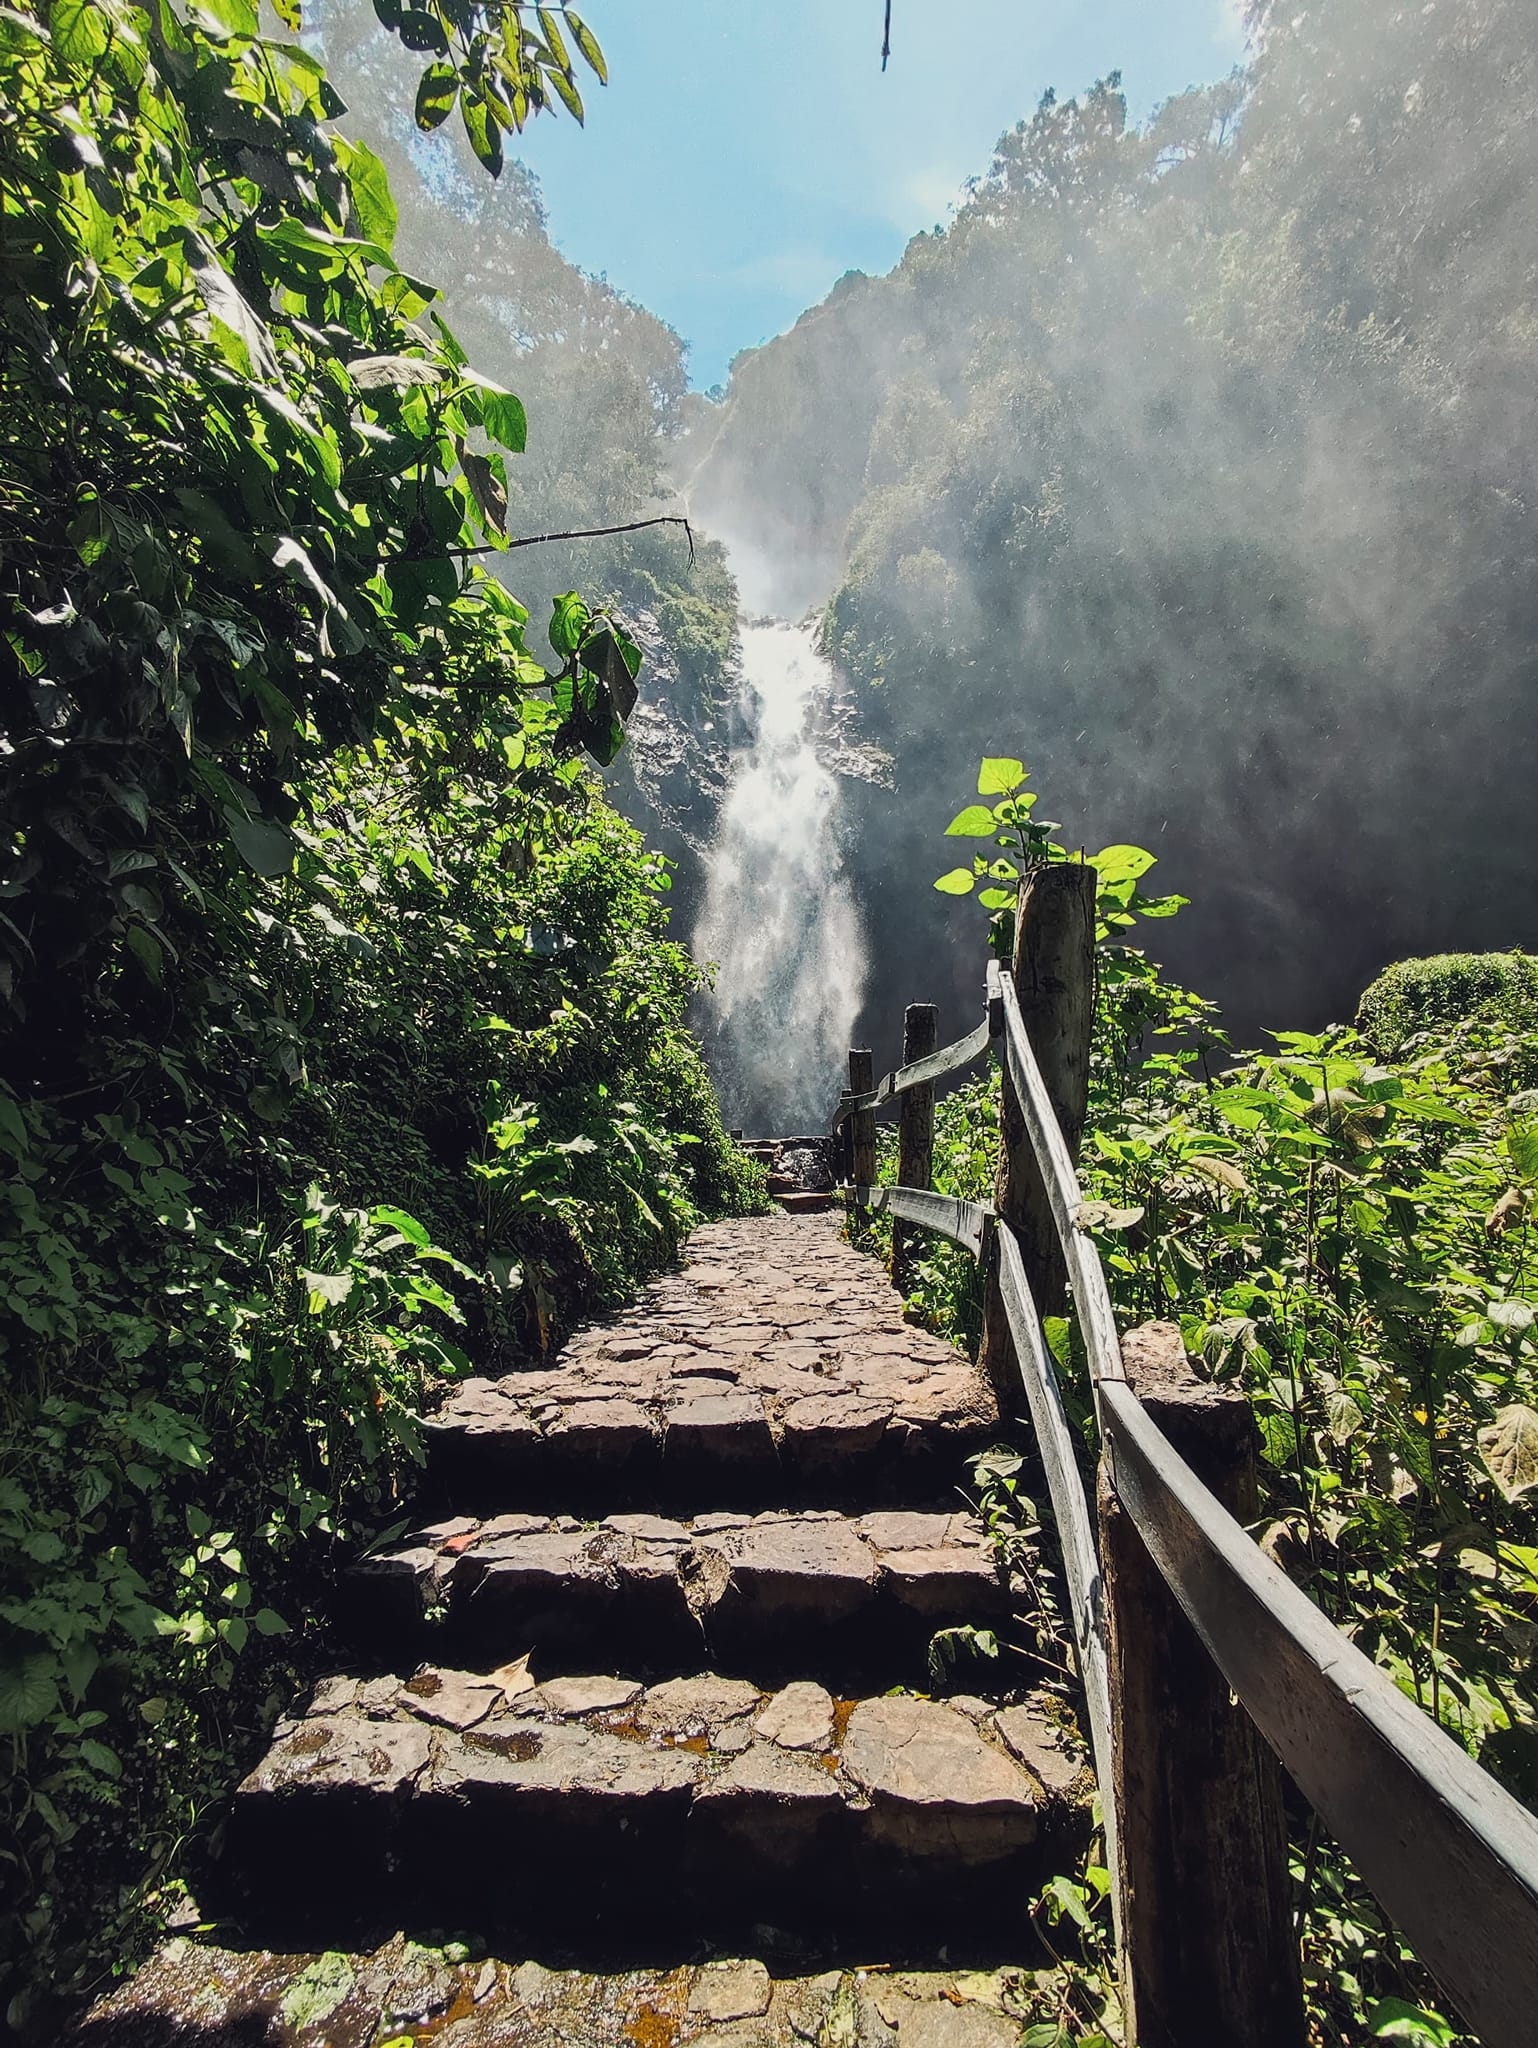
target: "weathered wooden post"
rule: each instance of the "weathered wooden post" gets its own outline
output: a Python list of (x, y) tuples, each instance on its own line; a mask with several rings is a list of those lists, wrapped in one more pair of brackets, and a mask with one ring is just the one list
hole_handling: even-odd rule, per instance
[[(900, 1098), (898, 1184), (928, 1191), (933, 1183), (934, 1084), (930, 1081), (908, 1090)], [(938, 1049), (938, 1007), (932, 1004), (912, 1004), (905, 1011), (902, 1064), (906, 1067)], [(916, 1231), (895, 1220), (893, 1228), (892, 1274), (895, 1286), (905, 1293), (911, 1279)]]
[[(1140, 2048), (1190, 2048), (1197, 2042), (1243, 2043), (1245, 2048), (1302, 2048), (1304, 2017), (1298, 1950), (1289, 1899), (1286, 1835), (1277, 1763), (1183, 1613), (1117, 1497), (1103, 1460), (1097, 1496), (1107, 1618), (1115, 1784), (1101, 1795), (1114, 1798), (1123, 1883), (1122, 1984), (1128, 2039)], [(1200, 1381), (1187, 1360), (1176, 1324), (1147, 1324), (1123, 1338), (1123, 1358), (1132, 1390), (1173, 1446), (1238, 1521), (1251, 1522), (1257, 1514), (1254, 1419), (1242, 1389)]]
[[(851, 1131), (851, 1177), (856, 1186), (874, 1185), (876, 1177), (876, 1121), (874, 1110), (856, 1111), (849, 1120)], [(856, 1096), (871, 1091), (875, 1085), (873, 1052), (869, 1049), (852, 1049), (849, 1053), (849, 1093)]]
[[(1011, 973), (1024, 1023), (1071, 1158), (1076, 1159), (1087, 1110), (1090, 1051), (1095, 992), (1095, 870), (1082, 863), (1053, 863), (1029, 869), (1020, 883)], [(1001, 1144), (994, 1203), (1000, 1219), (1014, 1228), (1039, 1315), (1061, 1315), (1066, 1301), (1066, 1271), (1046, 1192), (1005, 1059), (1002, 1087)], [(987, 1276), (980, 1361), (1003, 1407), (1013, 1407), (1019, 1399), (1019, 1380), (1008, 1322), (992, 1263)]]

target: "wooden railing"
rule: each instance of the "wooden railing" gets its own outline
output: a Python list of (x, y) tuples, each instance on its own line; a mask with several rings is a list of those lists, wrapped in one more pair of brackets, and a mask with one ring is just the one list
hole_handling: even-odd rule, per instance
[[(851, 1082), (834, 1122), (845, 1134), (844, 1199), (941, 1234), (978, 1257), (987, 1277), (982, 1362), (1006, 1402), (1023, 1386), (1057, 1526), (1103, 1809), (1129, 2039), (1142, 2048), (1302, 2048), (1304, 2022), (1278, 1759), (1485, 2048), (1529, 2048), (1538, 2038), (1538, 1821), (1405, 1696), (1261, 1551), (1241, 1524), (1256, 1515), (1255, 1427), (1242, 1391), (1201, 1381), (1186, 1359), (1177, 1328), (1158, 1323), (1118, 1336), (1097, 1248), (1085, 1226), (1073, 1157), (1084, 1116), (1093, 989), (1094, 871), (1069, 863), (1031, 871), (1022, 884), (1011, 973), (989, 966), (984, 1020), (968, 1036), (873, 1083), (870, 1054), (851, 1054)], [(876, 1186), (875, 1112), (958, 1071), (1002, 1040), (1003, 1142), (993, 1205), (958, 1202), (921, 1185)], [(1041, 1317), (1059, 1307), (1065, 1278), (1083, 1339), (1101, 1438), (1097, 1499), (1091, 1509)], [(928, 1158), (928, 1136), (905, 1148)]]

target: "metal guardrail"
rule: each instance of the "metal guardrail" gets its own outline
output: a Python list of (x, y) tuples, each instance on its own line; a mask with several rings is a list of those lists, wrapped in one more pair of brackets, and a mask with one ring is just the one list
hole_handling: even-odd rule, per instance
[[(1236, 1697), (1414, 1948), (1489, 2048), (1531, 2048), (1538, 2035), (1538, 1820), (1417, 1707), (1271, 1562), (1174, 1449), (1129, 1385), (1095, 1239), (1078, 1221), (1083, 1196), (1010, 981), (989, 974), (990, 1018), (966, 1039), (841, 1105), (840, 1119), (963, 1064), (1003, 1026), (1004, 1056), (1050, 1205), (1084, 1339), (1106, 1460), (1116, 1495), (1181, 1608)], [(1115, 1721), (1111, 1697), (1103, 1584), (1092, 1520), (1055, 1371), (1014, 1233), (991, 1209), (909, 1187), (852, 1187), (844, 1199), (936, 1230), (982, 1259), (990, 1240), (996, 1249), (999, 1284), (1056, 1517), (1097, 1772), (1103, 1789), (1109, 1867), (1117, 1873), (1113, 1784)]]

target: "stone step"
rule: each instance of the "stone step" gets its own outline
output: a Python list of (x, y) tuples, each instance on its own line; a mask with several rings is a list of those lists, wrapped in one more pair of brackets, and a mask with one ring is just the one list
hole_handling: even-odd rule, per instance
[(445, 1520), (415, 1532), (400, 1549), (361, 1562), (342, 1581), (333, 1615), (349, 1642), (395, 1664), (425, 1655), (498, 1662), (532, 1650), (544, 1661), (605, 1658), (657, 1674), (698, 1668), (703, 1660), (719, 1670), (758, 1678), (817, 1675), (831, 1683), (871, 1686), (925, 1682), (927, 1646), (936, 1630), (962, 1623), (996, 1626), (1010, 1614), (1010, 1598), (978, 1521), (964, 1513), (885, 1510), (852, 1519), (830, 1511), (710, 1514), (679, 1522), (649, 1514), (617, 1514), (595, 1523), (525, 1514)]
[(682, 1924), (712, 1941), (767, 1925), (844, 1933), (914, 1924), (939, 1941), (949, 1928), (975, 1942), (986, 1928), (1021, 1934), (1029, 1889), (1086, 1835), (1089, 1774), (1071, 1740), (1040, 1708), (901, 1696), (840, 1700), (810, 1682), (773, 1691), (710, 1672), (647, 1687), (619, 1676), (572, 1676), (534, 1685), (521, 1665), (490, 1676), (426, 1666), (410, 1679), (324, 1679), (301, 1716), (279, 1725), (269, 1756), (238, 1790), (227, 1834), (223, 1871), (240, 1892), (244, 1926), (272, 1946), (297, 1927), (303, 1946), (341, 1947), (358, 1923), (473, 1925), (484, 1935), (617, 1916), (631, 1929)]
[(577, 1332), (549, 1366), (465, 1381), (429, 1424), (429, 1487), (453, 1512), (605, 1513), (627, 1508), (695, 1509), (704, 1501), (729, 1509), (797, 1505), (855, 1509), (950, 1497), (968, 1454), (988, 1447), (999, 1431), (997, 1403), (974, 1365), (952, 1346), (903, 1322), (900, 1300), (875, 1262), (842, 1243), (828, 1217), (782, 1215), (702, 1228), (692, 1236), (683, 1268), (656, 1281), (615, 1322)]
[(799, 1190), (775, 1194), (775, 1198), (782, 1210), (789, 1214), (817, 1214), (829, 1211), (835, 1206), (831, 1192)]
[[(1048, 1959), (1024, 1944), (1002, 1968), (995, 1953), (950, 1958), (950, 1967), (825, 1968), (766, 1945), (765, 1955), (699, 1957), (600, 1971), (562, 1966), (567, 1956), (488, 1955), (457, 1940), (431, 1946), (398, 1934), (368, 1952), (287, 1955), (181, 1939), (165, 1945), (126, 1983), (106, 1994), (64, 2038), (65, 2048), (169, 2048), (169, 2044), (293, 2043), (297, 2038), (348, 2045), (392, 2040), (443, 2041), (451, 2048), (657, 2048), (674, 2043), (724, 2048), (1018, 2048), (1022, 2024), (1037, 2021), (1051, 2038), (1064, 2002), (1065, 1982), (1037, 1969)], [(301, 2035), (294, 2016), (307, 2016), (314, 2033)]]

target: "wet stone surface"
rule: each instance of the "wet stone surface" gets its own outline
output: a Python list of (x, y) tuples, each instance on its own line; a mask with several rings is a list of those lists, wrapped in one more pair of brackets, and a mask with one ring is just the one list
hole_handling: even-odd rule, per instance
[(577, 1332), (549, 1367), (466, 1381), (431, 1425), (431, 1466), (437, 1480), (460, 1506), (488, 1495), (521, 1494), (530, 1506), (569, 1506), (600, 1470), (608, 1506), (696, 1497), (707, 1476), (715, 1494), (754, 1503), (773, 1497), (892, 1499), (925, 1475), (951, 1482), (965, 1453), (983, 1446), (998, 1423), (996, 1405), (976, 1369), (953, 1347), (902, 1322), (900, 1301), (876, 1264), (841, 1241), (836, 1217), (781, 1216), (708, 1225), (692, 1236), (682, 1270), (659, 1279), (614, 1323)]
[(1049, 1974), (1017, 1964), (989, 1970), (776, 1970), (754, 1957), (721, 1956), (650, 1969), (590, 1973), (531, 1958), (484, 1954), (463, 1944), (427, 1948), (398, 1934), (370, 1953), (287, 1954), (236, 1950), (184, 1940), (169, 1942), (131, 1981), (103, 2000), (65, 2037), (69, 2048), (174, 2048), (194, 2031), (199, 2048), (371, 2048), (384, 2041), (465, 2048), (728, 2048), (1016, 2048), (1026, 2024), (1050, 2017), (1055, 1993)]

